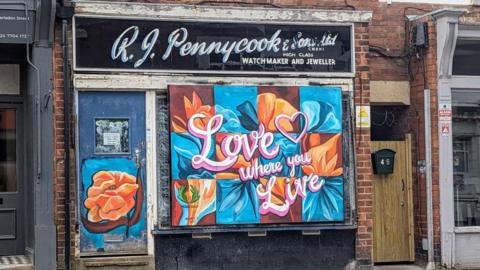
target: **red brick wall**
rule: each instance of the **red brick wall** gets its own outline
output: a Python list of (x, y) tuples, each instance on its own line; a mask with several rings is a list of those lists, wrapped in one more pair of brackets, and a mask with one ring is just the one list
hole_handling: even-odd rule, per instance
[[(54, 80), (53, 84), (54, 88), (54, 130), (54, 143), (55, 147), (54, 152), (54, 159), (55, 169), (54, 173), (55, 219), (55, 223), (57, 230), (57, 269), (65, 269), (64, 259), (65, 248), (65, 220), (66, 216), (65, 207), (65, 179), (64, 175), (65, 155), (65, 144), (64, 129), (65, 125), (64, 118), (64, 94), (63, 85), (64, 81), (63, 66), (63, 51), (61, 46), (62, 30), (62, 26), (57, 22), (55, 26), (55, 36), (53, 52), (54, 58)], [(71, 226), (70, 230), (72, 235), (71, 248), (72, 259), (74, 252), (74, 238), (76, 217), (75, 212), (75, 191), (76, 187), (75, 182), (75, 170), (73, 164), (75, 164), (73, 144), (71, 143), (72, 148), (70, 155), (71, 159), (70, 186), (70, 194)]]
[[(373, 236), (372, 229), (373, 221), (372, 217), (373, 213), (373, 182), (370, 158), (370, 129), (358, 128), (355, 131), (356, 172), (357, 180), (357, 221), (358, 227), (356, 243), (356, 259), (368, 262), (372, 262), (373, 244)], [(369, 35), (369, 28), (367, 23), (355, 24), (355, 37), (356, 77), (354, 83), (354, 93), (355, 105), (370, 105), (370, 71), (368, 55)]]

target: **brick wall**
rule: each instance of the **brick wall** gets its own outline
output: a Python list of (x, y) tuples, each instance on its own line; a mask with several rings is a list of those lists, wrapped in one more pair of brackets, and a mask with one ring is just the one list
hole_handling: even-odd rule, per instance
[[(54, 58), (54, 84), (54, 126), (55, 130), (54, 135), (54, 143), (55, 147), (54, 152), (54, 163), (55, 167), (54, 176), (55, 212), (55, 223), (57, 230), (57, 269), (65, 269), (64, 259), (65, 261), (65, 246), (65, 200), (66, 200), (65, 187), (64, 167), (65, 163), (65, 144), (64, 129), (65, 125), (64, 118), (64, 96), (63, 51), (61, 46), (62, 30), (61, 24), (58, 21), (55, 25), (55, 36), (53, 52)], [(75, 245), (74, 239), (76, 216), (75, 212), (76, 206), (75, 192), (76, 188), (75, 181), (75, 170), (74, 166), (75, 162), (73, 143), (71, 143), (72, 148), (70, 154), (71, 159), (70, 186), (70, 190), (71, 232), (71, 257), (73, 257)], [(70, 39), (69, 44), (72, 44)]]
[[(372, 261), (373, 245), (373, 236), (372, 229), (373, 221), (372, 217), (373, 213), (373, 182), (370, 158), (370, 129), (358, 128), (355, 131), (356, 172), (357, 180), (357, 218), (358, 226), (356, 244), (356, 259), (369, 263)], [(370, 82), (370, 69), (368, 60), (369, 28), (367, 23), (355, 24), (355, 45), (356, 67), (356, 76), (354, 84), (354, 101), (355, 105), (370, 105), (370, 100), (369, 86)]]

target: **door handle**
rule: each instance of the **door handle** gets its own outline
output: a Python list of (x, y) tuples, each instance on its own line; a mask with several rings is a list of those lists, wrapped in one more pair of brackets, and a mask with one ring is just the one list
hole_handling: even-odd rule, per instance
[(403, 177), (401, 181), (402, 181), (402, 191), (406, 190), (405, 189), (405, 185)]

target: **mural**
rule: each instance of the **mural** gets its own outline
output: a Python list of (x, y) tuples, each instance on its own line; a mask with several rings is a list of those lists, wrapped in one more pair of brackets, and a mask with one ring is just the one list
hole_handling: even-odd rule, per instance
[(178, 85), (169, 87), (170, 104), (171, 186), (172, 202), (171, 206), (172, 226), (188, 226), (234, 224), (296, 223), (304, 222), (334, 222), (343, 220), (343, 176), (341, 88), (311, 86), (297, 87), (214, 86), (186, 86)]
[(81, 220), (82, 222), (84, 242), (90, 242), (90, 249), (97, 251), (106, 250), (105, 245), (113, 244), (117, 242), (130, 242), (134, 245), (141, 245), (143, 241), (143, 237), (145, 224), (144, 176), (144, 171), (139, 164), (128, 158), (121, 158), (94, 158), (85, 160), (81, 166), (81, 172), (82, 186), (86, 188), (86, 192), (83, 192), (81, 200), (82, 204), (82, 211)]
[(147, 245), (146, 212), (145, 149), (144, 145), (145, 137), (145, 93), (135, 93), (79, 92), (79, 125), (83, 128), (79, 130), (79, 193), (80, 249), (84, 253), (98, 253), (144, 251)]

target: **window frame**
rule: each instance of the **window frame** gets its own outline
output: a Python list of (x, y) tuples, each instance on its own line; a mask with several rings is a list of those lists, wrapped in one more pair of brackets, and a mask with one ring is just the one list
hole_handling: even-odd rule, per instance
[[(464, 91), (478, 91), (478, 85), (480, 85), (480, 76), (470, 75), (452, 75), (451, 77), (450, 94), (455, 91), (461, 90)], [(480, 40), (480, 27), (477, 25), (472, 25), (458, 24), (458, 32), (457, 39), (474, 40)], [(452, 221), (453, 227), (453, 231), (456, 233), (480, 233), (480, 226), (458, 226)], [(454, 211), (455, 203), (452, 193), (452, 199), (451, 203), (452, 207), (451, 210)], [(452, 168), (452, 175), (448, 176), (453, 179), (453, 165)], [(453, 104), (453, 100), (450, 100), (451, 104)], [(453, 148), (452, 150), (451, 155), (453, 155)], [(452, 63), (452, 70), (453, 68), (453, 61)], [(453, 192), (453, 185), (452, 190)]]

